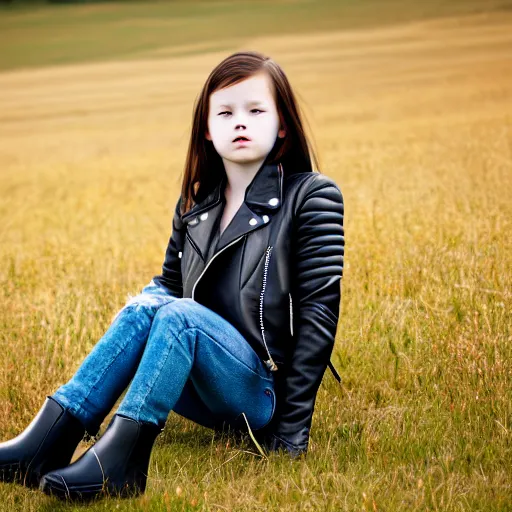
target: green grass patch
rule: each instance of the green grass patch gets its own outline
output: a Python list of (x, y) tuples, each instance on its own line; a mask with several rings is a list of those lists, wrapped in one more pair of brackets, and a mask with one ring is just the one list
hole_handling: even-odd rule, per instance
[(189, 44), (203, 45), (200, 51), (229, 50), (248, 43), (255, 36), (342, 30), (398, 23), (436, 17), (468, 14), (512, 7), (511, 0), (465, 0), (421, 2), (412, 2), (404, 0), (337, 0), (213, 1), (175, 1), (171, 2), (150, 0), (146, 2), (83, 2), (58, 5), (40, 2), (14, 2), (0, 7), (0, 70), (132, 58), (149, 51), (176, 48), (177, 55), (190, 53)]

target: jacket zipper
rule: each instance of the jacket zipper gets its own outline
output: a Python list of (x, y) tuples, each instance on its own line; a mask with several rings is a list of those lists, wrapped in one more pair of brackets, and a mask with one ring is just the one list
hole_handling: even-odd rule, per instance
[(289, 293), (290, 309), (290, 332), (293, 337), (293, 306), (292, 297), (291, 293)]
[(272, 246), (268, 246), (266, 253), (262, 290), (260, 294), (260, 325), (263, 342), (269, 358), (267, 361), (264, 361), (271, 371), (277, 371), (278, 367), (273, 360), (267, 346), (266, 341), (264, 329), (263, 318), (263, 308), (264, 296), (266, 285), (267, 276), (270, 256), (272, 250)]
[(245, 236), (245, 234), (244, 234), (231, 242), (213, 256), (203, 270), (203, 271), (198, 278), (195, 283), (192, 290), (192, 298), (194, 301), (194, 297), (195, 289), (199, 281), (206, 271), (215, 258), (220, 254), (226, 249), (231, 246), (237, 242)]

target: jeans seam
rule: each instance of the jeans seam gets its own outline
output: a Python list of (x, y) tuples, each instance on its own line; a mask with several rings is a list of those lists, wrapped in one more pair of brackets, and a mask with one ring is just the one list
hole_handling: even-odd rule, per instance
[[(152, 382), (148, 386), (148, 390), (139, 404), (136, 415), (139, 417), (142, 408), (145, 403), (147, 398), (152, 391), (157, 381), (160, 376), (162, 369), (167, 361), (172, 348), (172, 344), (167, 344), (167, 348), (165, 358), (158, 358), (161, 363), (155, 373), (155, 377)], [(181, 343), (180, 336), (187, 330), (196, 328), (184, 328), (177, 336), (171, 331), (169, 331), (171, 335)], [(194, 358), (190, 361), (193, 366)], [(194, 345), (194, 351), (195, 349), (195, 343)]]
[(195, 329), (201, 332), (215, 343), (227, 354), (238, 363), (246, 368), (252, 373), (260, 378), (273, 383), (273, 377), (265, 377), (258, 373), (250, 367), (243, 361), (236, 357), (214, 338), (200, 328), (195, 327)]
[[(86, 402), (91, 394), (103, 377), (109, 370), (119, 356), (127, 345), (132, 342), (136, 335), (137, 334), (133, 334), (123, 346), (115, 345), (118, 349), (116, 353), (112, 358), (108, 366), (104, 370), (94, 383), (89, 389), (88, 393), (84, 397), (84, 403)], [(131, 304), (122, 308), (123, 309), (130, 308), (133, 306), (137, 307), (137, 304)], [(79, 403), (78, 408), (86, 412), (86, 413), (90, 411), (85, 410)], [(147, 342), (147, 335), (146, 340)]]
[[(105, 369), (100, 376), (90, 388), (88, 393), (87, 394), (84, 398), (84, 402), (86, 402), (91, 394), (103, 377), (109, 370), (121, 353), (123, 349), (119, 347), (119, 349), (109, 364)], [(129, 339), (128, 343), (129, 343), (133, 340), (135, 336), (133, 336)], [(82, 404), (78, 407), (83, 410)]]

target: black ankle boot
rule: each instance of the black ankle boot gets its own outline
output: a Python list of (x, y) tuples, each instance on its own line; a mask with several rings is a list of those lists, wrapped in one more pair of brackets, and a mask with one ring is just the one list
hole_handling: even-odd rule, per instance
[(102, 437), (71, 465), (48, 473), (41, 478), (40, 489), (47, 494), (70, 500), (86, 500), (107, 495), (113, 495), (123, 497), (129, 497), (144, 493), (146, 487), (148, 466), (153, 445), (156, 438), (163, 429), (153, 423), (141, 422), (119, 414), (115, 414)]
[(37, 487), (41, 476), (45, 473), (54, 469), (65, 466), (69, 463), (78, 444), (84, 436), (85, 428), (79, 420), (73, 416), (51, 397), (47, 396), (46, 400), (37, 415), (23, 432), (13, 439), (0, 444), (0, 481), (20, 483), (29, 487)]

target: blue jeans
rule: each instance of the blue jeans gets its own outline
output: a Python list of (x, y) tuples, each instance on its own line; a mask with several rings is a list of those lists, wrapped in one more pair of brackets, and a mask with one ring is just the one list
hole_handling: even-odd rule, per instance
[(140, 294), (130, 299), (117, 314), (109, 328), (87, 356), (71, 379), (56, 390), (52, 397), (83, 423), (90, 435), (96, 435), (104, 419), (128, 385), (128, 389), (116, 412), (137, 420), (152, 422), (163, 428), (171, 410), (203, 426), (219, 430), (227, 426), (241, 432), (246, 427), (243, 411), (252, 430), (261, 429), (269, 423), (274, 413), (276, 403), (273, 375), (238, 330), (221, 316), (192, 299), (174, 297), (152, 280)]

